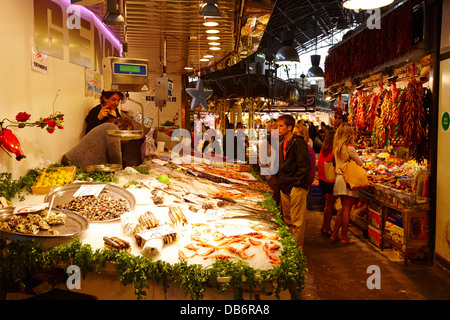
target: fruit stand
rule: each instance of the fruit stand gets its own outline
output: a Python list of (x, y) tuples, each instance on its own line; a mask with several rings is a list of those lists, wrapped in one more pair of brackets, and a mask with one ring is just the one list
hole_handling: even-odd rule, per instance
[(369, 188), (360, 192), (359, 202), (352, 208), (351, 221), (362, 230), (371, 243), (381, 250), (392, 248), (399, 258), (404, 259), (405, 264), (408, 264), (408, 259), (415, 258), (430, 258), (430, 202), (428, 186), (430, 174), (425, 165), (420, 165), (414, 160), (405, 161), (400, 158), (386, 152), (376, 153), (371, 153), (366, 150), (359, 150), (362, 154), (371, 184)]

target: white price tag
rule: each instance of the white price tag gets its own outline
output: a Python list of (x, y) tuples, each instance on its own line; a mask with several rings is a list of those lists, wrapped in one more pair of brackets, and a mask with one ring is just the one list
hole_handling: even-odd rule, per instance
[(92, 195), (96, 197), (100, 194), (106, 185), (107, 184), (100, 184), (86, 185), (84, 184), (80, 186), (76, 192), (75, 191), (74, 197), (86, 196), (90, 196)]
[(168, 225), (163, 225), (158, 227), (150, 229), (144, 232), (138, 234), (143, 240), (147, 241), (151, 239), (156, 239), (161, 238), (166, 235), (175, 233), (177, 232), (175, 229)]
[(228, 237), (235, 236), (249, 234), (257, 232), (253, 229), (249, 227), (244, 226), (234, 227), (230, 226), (226, 226), (220, 230), (220, 234), (221, 233)]
[(217, 210), (213, 209), (207, 209), (205, 213), (206, 215), (218, 218), (222, 218), (226, 216), (226, 211), (221, 209)]
[(150, 178), (152, 179), (148, 179), (140, 180), (140, 183), (152, 190), (155, 189), (166, 189), (168, 185), (159, 181), (155, 178)]
[(158, 159), (152, 159), (152, 163), (153, 162), (162, 166), (163, 166), (169, 162)]
[(40, 204), (35, 204), (19, 206), (15, 207), (13, 213), (14, 214), (28, 213), (40, 211), (45, 209), (48, 208), (49, 204), (47, 203), (44, 203)]

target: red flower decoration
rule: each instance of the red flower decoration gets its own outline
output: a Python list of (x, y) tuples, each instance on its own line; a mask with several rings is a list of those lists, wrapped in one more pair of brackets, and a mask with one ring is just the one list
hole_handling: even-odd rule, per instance
[(48, 127), (54, 128), (57, 124), (56, 121), (52, 120), (48, 120), (47, 123)]
[(25, 112), (19, 112), (16, 116), (16, 121), (21, 122), (26, 122), (31, 116), (31, 115)]

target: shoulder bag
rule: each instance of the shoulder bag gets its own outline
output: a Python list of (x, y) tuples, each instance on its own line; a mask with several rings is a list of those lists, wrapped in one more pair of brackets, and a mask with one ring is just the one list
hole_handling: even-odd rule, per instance
[(369, 183), (365, 169), (357, 164), (354, 160), (349, 160), (343, 164), (339, 167), (342, 172), (343, 178), (346, 183), (347, 189), (352, 191), (359, 190), (369, 187)]
[(336, 177), (335, 167), (334, 162), (324, 162), (324, 173), (326, 181), (334, 181)]

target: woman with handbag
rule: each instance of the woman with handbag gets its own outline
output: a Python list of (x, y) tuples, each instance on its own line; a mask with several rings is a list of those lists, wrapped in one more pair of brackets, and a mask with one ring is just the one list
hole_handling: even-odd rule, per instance
[(335, 161), (333, 151), (333, 142), (335, 134), (335, 130), (329, 130), (325, 135), (322, 148), (321, 149), (318, 160), (318, 175), (319, 185), (323, 195), (325, 195), (325, 204), (323, 216), (323, 223), (321, 229), (321, 233), (325, 235), (331, 236), (332, 232), (331, 226), (331, 222), (334, 204), (337, 198), (333, 193), (336, 173), (335, 172)]
[[(350, 221), (350, 212), (356, 198), (359, 198), (359, 191), (355, 190), (350, 190), (346, 187), (348, 186), (344, 178), (341, 168), (347, 161), (352, 160), (358, 165), (362, 166), (363, 162), (357, 153), (355, 147), (354, 139), (355, 137), (354, 129), (350, 123), (346, 122), (341, 124), (338, 128), (334, 137), (333, 150), (336, 162), (336, 177), (333, 192), (334, 195), (340, 197), (341, 200), (342, 208), (336, 217), (333, 233), (330, 238), (331, 243), (339, 241), (344, 244), (352, 243), (354, 240), (349, 239), (347, 235)], [(339, 228), (342, 228), (342, 238), (338, 237)]]

